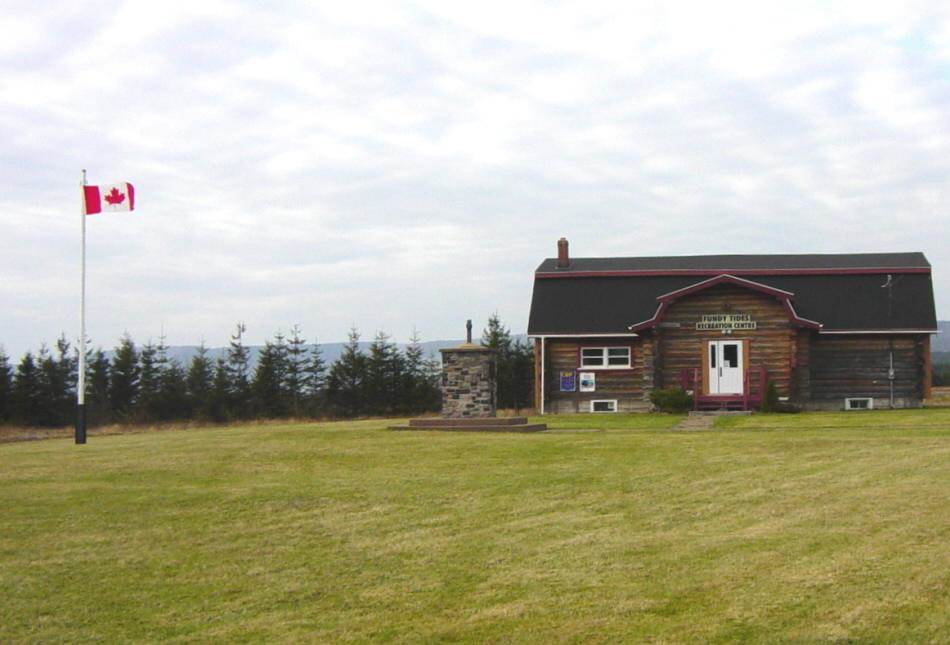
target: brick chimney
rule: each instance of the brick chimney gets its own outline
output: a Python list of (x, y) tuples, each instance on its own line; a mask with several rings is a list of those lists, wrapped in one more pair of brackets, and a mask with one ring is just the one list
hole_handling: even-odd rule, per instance
[(568, 241), (564, 236), (557, 241), (557, 259), (556, 268), (569, 268), (570, 262), (568, 247)]

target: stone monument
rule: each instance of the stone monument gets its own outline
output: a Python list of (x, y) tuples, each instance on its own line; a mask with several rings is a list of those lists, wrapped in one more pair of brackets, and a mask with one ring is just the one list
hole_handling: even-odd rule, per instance
[(398, 430), (440, 430), (502, 432), (532, 432), (546, 430), (546, 424), (528, 424), (526, 417), (497, 417), (497, 359), (495, 350), (472, 342), (472, 323), (469, 319), (466, 324), (466, 341), (457, 347), (440, 350), (442, 355), (442, 376), (441, 380), (442, 400), (441, 418), (427, 418), (411, 419), (408, 425), (391, 428)]
[(496, 350), (472, 342), (472, 324), (470, 319), (466, 324), (467, 334), (466, 342), (457, 347), (440, 350), (442, 357), (442, 375), (441, 379), (442, 399), (442, 418), (496, 417), (497, 373)]

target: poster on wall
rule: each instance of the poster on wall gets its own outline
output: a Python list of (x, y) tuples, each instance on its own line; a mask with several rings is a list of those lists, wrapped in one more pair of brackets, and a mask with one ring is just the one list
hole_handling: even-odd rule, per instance
[(560, 392), (572, 392), (576, 391), (576, 374), (574, 370), (559, 371)]
[(584, 392), (591, 392), (595, 391), (595, 372), (579, 372), (579, 391)]

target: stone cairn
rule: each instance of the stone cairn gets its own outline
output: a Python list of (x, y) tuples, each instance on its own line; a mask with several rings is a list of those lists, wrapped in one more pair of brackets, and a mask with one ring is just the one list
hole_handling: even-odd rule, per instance
[(466, 324), (466, 342), (457, 347), (440, 350), (442, 355), (442, 409), (441, 418), (427, 418), (411, 419), (407, 426), (392, 427), (398, 430), (439, 430), (501, 432), (530, 432), (546, 430), (546, 424), (528, 424), (526, 417), (506, 417), (500, 418), (496, 416), (497, 395), (497, 366), (495, 349), (472, 343), (472, 323), (469, 319)]
[(471, 332), (472, 328), (470, 319), (466, 324), (467, 332), (467, 341), (456, 348), (442, 349), (442, 376), (441, 380), (442, 398), (442, 418), (490, 418), (496, 416), (497, 381), (496, 376), (496, 353), (494, 349), (472, 343)]

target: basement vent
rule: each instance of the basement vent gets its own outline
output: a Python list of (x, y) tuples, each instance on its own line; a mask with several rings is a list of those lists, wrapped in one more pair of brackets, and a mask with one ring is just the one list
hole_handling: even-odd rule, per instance
[(605, 412), (610, 413), (617, 412), (617, 400), (592, 400), (590, 403), (590, 408), (591, 412)]
[(845, 398), (845, 410), (868, 410), (873, 409), (873, 398), (867, 397), (863, 398)]

